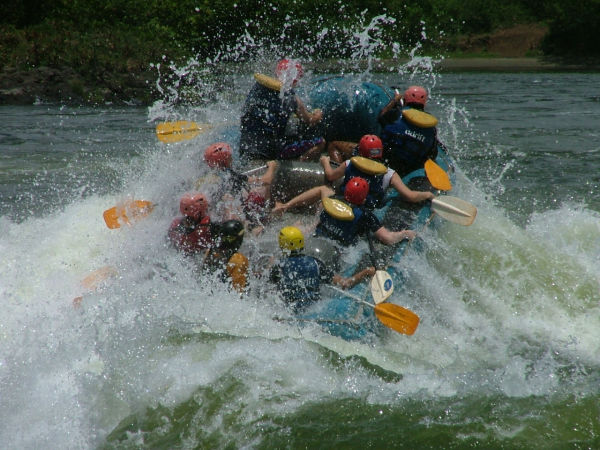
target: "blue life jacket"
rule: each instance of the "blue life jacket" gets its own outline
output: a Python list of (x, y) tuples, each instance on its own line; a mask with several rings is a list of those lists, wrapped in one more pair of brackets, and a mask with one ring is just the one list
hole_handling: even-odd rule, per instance
[(318, 264), (314, 257), (300, 254), (293, 254), (287, 258), (283, 262), (280, 269), (280, 278), (278, 281), (278, 288), (283, 295), (286, 301), (290, 303), (298, 303), (294, 306), (297, 308), (316, 301), (320, 298), (320, 272)]
[[(422, 167), (425, 161), (432, 156), (436, 149), (436, 127), (422, 128), (410, 123), (401, 116), (396, 121), (385, 126), (381, 134), (381, 138), (384, 146), (384, 159), (389, 163), (390, 167), (398, 172), (401, 177), (407, 172), (401, 168), (407, 167), (413, 170)], [(406, 107), (402, 111), (410, 108)]]
[(241, 125), (240, 150), (242, 153), (259, 154), (263, 157), (275, 158), (284, 142), (286, 126), (291, 115), (296, 109), (295, 90), (285, 92), (282, 99), (280, 92), (266, 87), (256, 82), (247, 97), (242, 110)]
[(343, 182), (341, 188), (341, 193), (344, 193), (347, 182), (354, 177), (360, 177), (365, 179), (369, 185), (369, 191), (363, 206), (369, 209), (379, 208), (383, 206), (383, 202), (385, 197), (385, 192), (383, 188), (383, 182), (384, 174), (378, 175), (371, 175), (364, 172), (357, 168), (354, 164), (350, 163), (346, 168)]
[(316, 228), (315, 232), (316, 236), (324, 236), (336, 241), (345, 246), (353, 245), (358, 242), (359, 229), (358, 226), (359, 220), (364, 213), (363, 209), (358, 206), (353, 206), (354, 219), (350, 221), (347, 221), (336, 219), (323, 210), (320, 216), (320, 221)]

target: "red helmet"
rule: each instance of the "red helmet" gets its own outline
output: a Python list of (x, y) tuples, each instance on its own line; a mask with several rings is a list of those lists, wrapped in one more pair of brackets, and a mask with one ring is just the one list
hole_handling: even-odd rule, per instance
[(369, 191), (369, 185), (367, 181), (363, 178), (359, 177), (354, 177), (349, 180), (345, 186), (344, 193), (344, 198), (349, 202), (355, 205), (362, 205), (365, 201), (366, 198)]
[(381, 158), (383, 153), (383, 145), (381, 140), (378, 136), (374, 135), (364, 135), (359, 142), (359, 155), (368, 158)]
[(428, 95), (426, 89), (420, 86), (411, 86), (406, 89), (403, 96), (405, 105), (415, 104), (422, 105), (422, 107), (425, 107), (427, 101)]
[(224, 142), (219, 142), (209, 145), (205, 150), (204, 155), (204, 159), (209, 167), (216, 168), (225, 168), (231, 166), (232, 158), (232, 149), (230, 145)]
[(299, 62), (287, 59), (283, 59), (278, 62), (276, 69), (276, 73), (277, 77), (280, 81), (284, 81), (292, 80), (293, 84), (297, 83), (303, 75), (303, 70), (302, 66)]
[(208, 200), (202, 193), (198, 192), (191, 192), (183, 195), (180, 201), (180, 212), (185, 216), (191, 217), (192, 219), (197, 220), (205, 216), (208, 209)]

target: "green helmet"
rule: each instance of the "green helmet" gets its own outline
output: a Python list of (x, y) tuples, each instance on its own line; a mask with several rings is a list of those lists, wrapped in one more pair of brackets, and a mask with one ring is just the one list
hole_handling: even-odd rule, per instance
[(223, 248), (236, 249), (240, 247), (242, 243), (245, 231), (244, 226), (241, 221), (237, 220), (229, 220), (222, 223), (219, 228), (220, 246)]

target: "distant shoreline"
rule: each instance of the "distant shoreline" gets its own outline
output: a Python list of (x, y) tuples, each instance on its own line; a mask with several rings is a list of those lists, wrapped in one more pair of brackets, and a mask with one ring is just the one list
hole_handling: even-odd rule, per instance
[[(60, 69), (45, 67), (39, 67), (34, 69), (24, 70), (5, 68), (0, 73), (0, 105), (18, 105), (33, 104), (40, 101), (55, 103), (80, 104), (126, 104), (147, 105), (152, 103), (157, 93), (152, 90), (155, 74), (149, 71), (123, 74), (119, 73), (110, 74), (111, 82), (100, 84), (89, 82), (68, 67)], [(564, 64), (531, 57), (480, 57), (465, 58), (446, 58), (433, 63), (434, 70), (441, 73), (492, 72), (514, 73), (529, 72), (600, 72), (600, 62), (590, 63)], [(334, 64), (328, 61), (322, 61), (312, 64), (306, 64), (317, 71), (329, 72), (333, 66), (338, 71), (356, 71), (357, 61), (348, 62), (338, 61)], [(387, 72), (390, 66), (398, 67), (408, 61), (392, 60), (379, 60), (371, 66), (373, 72)], [(365, 69), (369, 64), (365, 61), (360, 61), (357, 66)]]
[[(503, 72), (507, 73), (536, 72), (600, 72), (600, 61), (568, 63), (553, 61), (535, 57), (495, 57), (474, 56), (459, 58), (451, 57), (440, 59), (432, 58), (433, 63), (427, 62), (427, 64), (432, 64), (434, 70), (441, 73), (480, 72)], [(334, 65), (329, 60), (306, 64), (318, 72), (323, 73), (331, 73), (332, 68), (338, 71), (354, 72), (358, 69), (363, 71), (369, 66), (373, 72), (388, 72), (390, 67), (399, 67), (404, 65), (409, 61), (402, 59), (383, 59), (375, 61), (336, 61)]]
[(435, 64), (434, 67), (443, 72), (461, 72), (470, 71), (501, 72), (524, 72), (565, 71), (600, 71), (600, 63), (588, 64), (580, 63), (572, 64), (558, 63), (546, 61), (539, 58), (529, 57), (512, 57), (500, 58), (474, 57), (472, 58), (447, 58)]

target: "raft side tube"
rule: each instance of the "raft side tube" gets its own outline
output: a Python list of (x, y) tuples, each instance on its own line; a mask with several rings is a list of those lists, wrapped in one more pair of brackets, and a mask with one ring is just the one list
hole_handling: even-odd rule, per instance
[(286, 160), (284, 161), (279, 161), (279, 167), (272, 186), (272, 196), (276, 201), (287, 202), (292, 198), (309, 189), (321, 185), (328, 184), (335, 189), (339, 182), (334, 185), (327, 181), (325, 177), (323, 168), (319, 162), (303, 162)]

